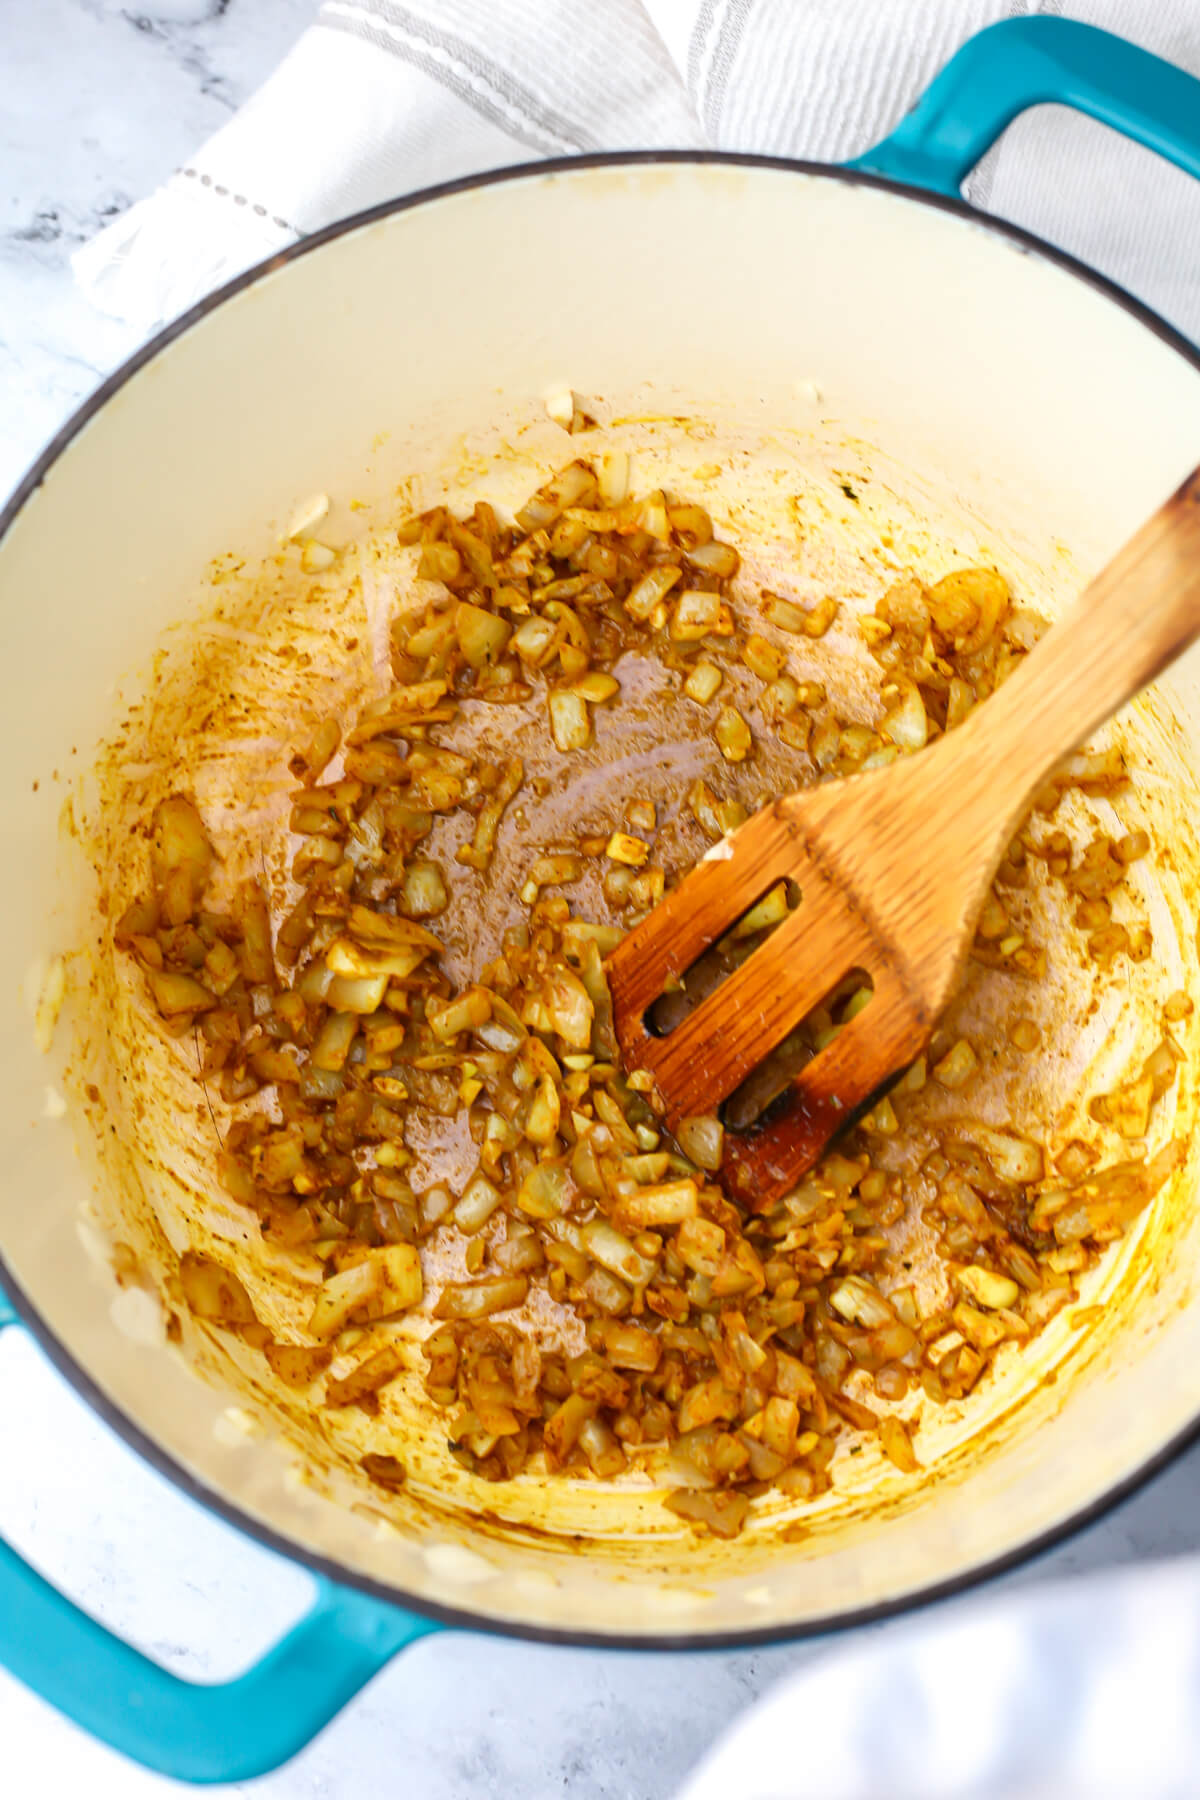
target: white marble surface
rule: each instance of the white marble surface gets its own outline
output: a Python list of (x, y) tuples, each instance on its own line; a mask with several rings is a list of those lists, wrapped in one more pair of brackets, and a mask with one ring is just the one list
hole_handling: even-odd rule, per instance
[[(134, 347), (128, 331), (93, 314), (71, 287), (67, 256), (103, 219), (149, 188), (235, 108), (309, 19), (309, 0), (147, 0), (143, 8), (102, 0), (2, 0), (0, 21), (0, 494), (6, 493), (39, 448), (96, 381)], [(273, 1800), (340, 1800), (401, 1792), (426, 1800), (509, 1794), (527, 1800), (664, 1800), (725, 1723), (777, 1676), (818, 1651), (811, 1647), (663, 1658), (551, 1649), (447, 1633), (420, 1644), (393, 1663), (305, 1755), (254, 1789)], [(196, 1509), (112, 1439), (18, 1333), (0, 1338), (0, 1531), (93, 1612), (181, 1674), (214, 1679), (243, 1668), (305, 1606), (308, 1579)], [(97, 1747), (0, 1672), (0, 1735), (7, 1790), (15, 1795), (85, 1792), (94, 1800), (150, 1800), (179, 1790)], [(1101, 1523), (1009, 1581), (1024, 1583), (1200, 1548), (1200, 1449), (1195, 1450)]]

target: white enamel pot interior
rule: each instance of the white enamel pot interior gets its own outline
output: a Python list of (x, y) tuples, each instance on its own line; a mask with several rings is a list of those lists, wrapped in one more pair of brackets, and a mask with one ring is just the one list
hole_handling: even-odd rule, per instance
[[(0, 1013), (0, 1272), (65, 1366), (142, 1446), (241, 1522), (294, 1553), (418, 1607), (576, 1639), (697, 1642), (808, 1629), (899, 1606), (995, 1567), (1079, 1521), (1146, 1471), (1200, 1419), (1200, 1307), (1193, 1303), (1200, 1232), (1194, 1157), (1093, 1285), (1104, 1316), (1087, 1331), (1057, 1319), (1037, 1346), (930, 1428), (921, 1477), (903, 1477), (868, 1449), (815, 1508), (771, 1507), (732, 1545), (697, 1539), (650, 1495), (581, 1482), (486, 1488), (422, 1446), (416, 1401), (409, 1489), (387, 1505), (267, 1387), (217, 1331), (168, 1344), (161, 1287), (186, 1231), (198, 1164), (123, 1103), (144, 1054), (109, 1031), (105, 985), (87, 967), (96, 885), (67, 828), (95, 799), (80, 780), (167, 627), (184, 619), (172, 656), (223, 602), (208, 573), (217, 557), (231, 593), (306, 494), (333, 495), (330, 529), (346, 546), (397, 502), (483, 491), (511, 504), (576, 448), (544, 416), (544, 395), (568, 383), (595, 405), (604, 441), (633, 448), (640, 480), (694, 488), (739, 540), (787, 554), (787, 530), (828, 531), (849, 553), (918, 568), (975, 555), (999, 562), (1021, 592), (1051, 613), (1189, 469), (1200, 443), (1200, 372), (1185, 347), (1098, 283), (1006, 231), (875, 182), (766, 163), (678, 159), (584, 163), (470, 183), (344, 227), (204, 306), (109, 389), (18, 502), (1, 545), (0, 932), (13, 985), (37, 986), (51, 957), (67, 954), (67, 1001), (49, 1058), (35, 1055), (29, 1012), (14, 999)], [(1152, 797), (1179, 853), (1164, 880), (1162, 941), (1182, 983), (1196, 981), (1189, 870), (1194, 865), (1200, 689), (1187, 665), (1140, 727), (1157, 765)], [(223, 1211), (201, 1229), (247, 1248), (257, 1228)], [(100, 1108), (75, 1105), (83, 1068), (99, 1072)], [(1191, 1114), (1193, 1073), (1185, 1067), (1175, 1103), (1181, 1129)], [(47, 1116), (47, 1083), (73, 1096), (67, 1120)]]

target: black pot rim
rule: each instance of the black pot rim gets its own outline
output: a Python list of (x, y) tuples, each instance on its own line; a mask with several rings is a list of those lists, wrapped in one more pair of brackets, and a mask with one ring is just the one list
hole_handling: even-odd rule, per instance
[[(264, 1525), (190, 1472), (115, 1404), (45, 1323), (0, 1253), (0, 1281), (19, 1317), (52, 1364), (110, 1429), (183, 1493), (258, 1543), (336, 1585), (350, 1588), (447, 1627), (548, 1644), (618, 1650), (665, 1651), (735, 1649), (798, 1642), (908, 1613), (981, 1585), (1048, 1552), (1128, 1499), (1200, 1437), (1200, 1414), (1130, 1474), (1060, 1522), (1006, 1553), (942, 1580), (879, 1603), (789, 1625), (717, 1632), (612, 1634), (545, 1627), (444, 1606), (383, 1583), (323, 1557)], [(1200, 350), (1158, 315), (1117, 284), (1028, 231), (980, 213), (965, 202), (860, 170), (765, 155), (697, 150), (648, 150), (589, 154), (514, 165), (432, 186), (341, 219), (235, 277), (167, 325), (98, 386), (49, 442), (0, 511), (0, 542), (63, 453), (113, 396), (146, 365), (225, 302), (273, 272), (361, 228), (403, 212), (465, 192), (539, 176), (600, 167), (711, 164), (778, 171), (876, 189), (949, 214), (1054, 264), (1121, 308), (1200, 372)]]

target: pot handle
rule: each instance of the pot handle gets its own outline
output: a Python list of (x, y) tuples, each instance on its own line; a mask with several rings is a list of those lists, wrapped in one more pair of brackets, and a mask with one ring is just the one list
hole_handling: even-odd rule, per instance
[(958, 199), (965, 178), (1014, 119), (1027, 108), (1046, 103), (1065, 105), (1089, 115), (1200, 178), (1200, 81), (1172, 64), (1099, 28), (1059, 17), (1039, 16), (1001, 21), (980, 31), (963, 45), (893, 132), (847, 166)]
[[(201, 1685), (181, 1680), (115, 1636), (57, 1591), (0, 1538), (0, 1665), (89, 1733), (148, 1768), (175, 1779), (200, 1783), (245, 1781), (272, 1771), (297, 1753), (403, 1647), (437, 1628), (437, 1623), (318, 1578), (315, 1605), (257, 1664), (229, 1683)], [(0, 1288), (0, 1328), (20, 1323), (15, 1307)]]

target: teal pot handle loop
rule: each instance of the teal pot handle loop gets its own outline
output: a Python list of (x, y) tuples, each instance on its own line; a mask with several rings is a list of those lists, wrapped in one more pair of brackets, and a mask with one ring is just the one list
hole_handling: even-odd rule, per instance
[(1046, 103), (1069, 106), (1109, 126), (1200, 178), (1200, 80), (1167, 62), (1098, 28), (1066, 19), (1042, 16), (1002, 21), (979, 32), (963, 45), (892, 134), (846, 166), (957, 198), (964, 180), (1013, 120), (1027, 108)]
[[(145, 1766), (173, 1778), (196, 1783), (245, 1781), (273, 1770), (293, 1756), (403, 1647), (437, 1628), (437, 1623), (320, 1579), (314, 1607), (257, 1664), (235, 1680), (217, 1685), (192, 1684), (175, 1676), (121, 1640), (64, 1597), (0, 1539), (0, 1664), (89, 1733)], [(15, 1309), (0, 1289), (0, 1328), (19, 1322)]]

